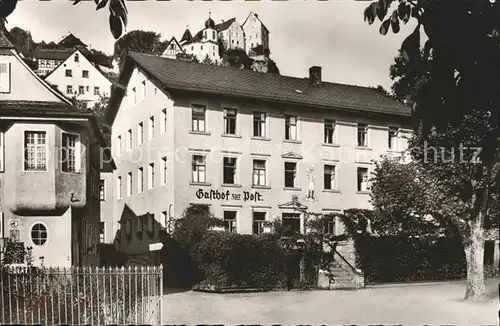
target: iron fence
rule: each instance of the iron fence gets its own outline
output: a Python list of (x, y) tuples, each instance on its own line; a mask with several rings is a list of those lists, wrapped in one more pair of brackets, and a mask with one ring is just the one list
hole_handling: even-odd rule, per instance
[(97, 325), (120, 324), (139, 324), (162, 325), (162, 306), (161, 302), (163, 287), (163, 274), (162, 267), (132, 267), (110, 268), (88, 267), (56, 268), (30, 268), (20, 267), (3, 268), (0, 272), (0, 324), (42, 324), (46, 325), (67, 324), (88, 324)]

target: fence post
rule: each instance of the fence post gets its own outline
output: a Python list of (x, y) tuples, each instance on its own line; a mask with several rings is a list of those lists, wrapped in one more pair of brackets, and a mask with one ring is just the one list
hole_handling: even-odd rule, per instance
[(159, 281), (160, 285), (159, 292), (160, 296), (159, 309), (159, 314), (160, 326), (163, 325), (163, 283), (163, 268), (162, 264), (160, 264), (159, 271), (159, 276), (160, 280)]

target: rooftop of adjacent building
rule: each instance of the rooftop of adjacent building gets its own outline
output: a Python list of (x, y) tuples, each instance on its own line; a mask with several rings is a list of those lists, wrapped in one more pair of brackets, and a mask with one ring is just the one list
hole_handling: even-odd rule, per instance
[[(178, 90), (198, 92), (208, 94), (234, 97), (302, 106), (351, 112), (387, 115), (403, 118), (411, 116), (411, 109), (401, 103), (390, 98), (371, 88), (327, 82), (321, 81), (321, 67), (311, 67), (309, 78), (299, 78), (267, 73), (263, 73), (235, 68), (172, 59), (139, 53), (131, 52), (127, 58), (125, 68), (119, 81), (122, 85), (126, 84), (128, 79), (135, 64), (168, 90)], [(113, 89), (108, 122), (113, 121), (121, 99), (118, 89)]]

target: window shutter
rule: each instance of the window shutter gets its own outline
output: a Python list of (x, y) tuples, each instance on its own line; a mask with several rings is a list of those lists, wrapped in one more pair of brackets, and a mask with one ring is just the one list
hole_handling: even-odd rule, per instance
[(0, 93), (10, 93), (10, 63), (0, 63)]

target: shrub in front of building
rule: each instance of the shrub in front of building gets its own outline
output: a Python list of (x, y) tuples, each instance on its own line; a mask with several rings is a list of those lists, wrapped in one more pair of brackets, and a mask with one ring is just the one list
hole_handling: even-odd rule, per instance
[(267, 234), (257, 236), (253, 235), (246, 235), (223, 232), (211, 232), (202, 239), (193, 254), (194, 258), (203, 275), (202, 280), (198, 285), (199, 288), (218, 290), (230, 288), (280, 289), (287, 287), (287, 281), (290, 277), (290, 265), (293, 264), (289, 251), (280, 245), (277, 235)]
[(457, 279), (466, 278), (466, 266), (464, 253), (461, 241), (458, 237), (425, 237), (411, 238), (400, 236), (377, 236), (364, 235), (355, 238), (355, 245), (360, 267), (364, 272), (366, 283), (394, 282)]

